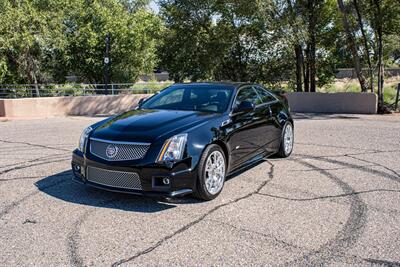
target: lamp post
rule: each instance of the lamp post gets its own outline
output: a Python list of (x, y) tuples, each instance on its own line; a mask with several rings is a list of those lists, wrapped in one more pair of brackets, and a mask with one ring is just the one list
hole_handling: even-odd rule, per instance
[(110, 35), (111, 34), (107, 33), (105, 39), (105, 45), (104, 64), (104, 78), (105, 90), (104, 92), (107, 96), (108, 92), (109, 76), (109, 70), (110, 60), (109, 56), (110, 44)]

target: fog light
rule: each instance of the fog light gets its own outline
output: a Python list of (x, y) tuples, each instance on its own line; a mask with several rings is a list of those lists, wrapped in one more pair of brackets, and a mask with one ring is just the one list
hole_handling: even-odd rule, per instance
[(74, 170), (75, 171), (79, 173), (81, 171), (81, 167), (79, 165), (75, 165), (73, 166)]
[(169, 185), (170, 183), (170, 182), (169, 178), (163, 178), (163, 182), (165, 185)]

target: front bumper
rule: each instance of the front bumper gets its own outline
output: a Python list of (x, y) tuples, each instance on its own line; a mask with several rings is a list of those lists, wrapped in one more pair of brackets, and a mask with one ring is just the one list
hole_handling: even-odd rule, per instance
[[(129, 164), (122, 166), (113, 162), (104, 163), (86, 158), (84, 154), (78, 150), (74, 150), (72, 156), (72, 170), (74, 174), (74, 181), (90, 186), (110, 191), (119, 192), (142, 195), (173, 197), (180, 196), (192, 193), (193, 189), (195, 188), (196, 172), (190, 168), (190, 159), (172, 164), (147, 164), (143, 165), (139, 164), (131, 165)], [(106, 182), (99, 183), (87, 176), (87, 172), (88, 168), (94, 168), (108, 172), (136, 173), (140, 181), (140, 189), (127, 188), (119, 186), (114, 186), (110, 181), (110, 185)], [(166, 177), (170, 183), (163, 183)]]

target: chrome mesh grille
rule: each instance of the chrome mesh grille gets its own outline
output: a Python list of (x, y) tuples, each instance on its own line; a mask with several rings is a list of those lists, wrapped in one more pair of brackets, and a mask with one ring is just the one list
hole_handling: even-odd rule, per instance
[(129, 189), (142, 190), (140, 179), (138, 174), (134, 172), (130, 172), (118, 171), (108, 170), (89, 166), (87, 169), (87, 180), (94, 183), (107, 186), (119, 188)]
[[(96, 156), (109, 161), (122, 161), (142, 159), (145, 155), (150, 147), (150, 143), (139, 143), (119, 142), (109, 141), (91, 138), (90, 141), (90, 152)], [(116, 149), (115, 155), (111, 157), (107, 153), (107, 149), (112, 145), (112, 149)]]

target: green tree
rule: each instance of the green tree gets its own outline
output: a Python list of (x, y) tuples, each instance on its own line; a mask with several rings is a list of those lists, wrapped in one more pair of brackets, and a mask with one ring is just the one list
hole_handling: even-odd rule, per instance
[[(315, 1), (310, 8), (308, 1), (281, 0), (259, 1), (231, 0), (202, 0), (198, 1), (184, 0), (162, 0), (161, 4), (162, 16), (165, 21), (168, 33), (165, 39), (164, 45), (161, 50), (162, 66), (170, 71), (172, 78), (178, 81), (185, 79), (197, 80), (202, 79), (228, 80), (239, 81), (256, 81), (273, 85), (288, 81), (292, 84), (293, 77), (296, 73), (296, 84), (297, 90), (301, 91), (303, 76), (306, 90), (310, 88), (310, 83), (314, 89), (317, 83), (321, 85), (331, 81), (334, 74), (334, 42), (324, 40), (324, 33), (334, 38), (333, 33), (338, 34), (336, 5), (334, 0)], [(295, 54), (296, 64), (292, 63)]]
[(76, 0), (31, 0), (27, 1), (19, 0), (5, 0), (0, 2), (0, 83), (28, 83), (35, 84), (37, 95), (39, 90), (37, 84), (50, 81), (63, 82), (67, 74), (76, 74), (84, 81), (95, 83), (103, 83), (103, 73), (104, 39), (107, 33), (111, 35), (111, 77), (113, 82), (131, 82), (136, 80), (138, 75), (152, 72), (158, 62), (156, 50), (162, 39), (163, 31), (162, 20), (144, 7), (149, 2), (145, 0), (132, 1), (128, 0), (106, 0), (98, 1)]
[(148, 73), (152, 72), (158, 62), (156, 54), (156, 49), (161, 39), (162, 34), (162, 21), (155, 15), (142, 8), (139, 8), (134, 10), (121, 3), (114, 0), (92, 1), (77, 0), (71, 3), (67, 10), (64, 32), (68, 40), (68, 42), (64, 59), (69, 68), (74, 72), (92, 83), (102, 83), (103, 79), (103, 61), (105, 46), (105, 38), (108, 33), (111, 38), (110, 44), (111, 78), (113, 82), (128, 82), (135, 81), (140, 74)]
[[(396, 51), (398, 51), (398, 43), (400, 32), (400, 6), (397, 0), (354, 0), (348, 4), (348, 10), (349, 21), (347, 26), (348, 32), (353, 36), (353, 40), (348, 39), (348, 44), (353, 47), (363, 46), (364, 54), (364, 59), (366, 60), (369, 70), (370, 90), (373, 91), (374, 79), (375, 74), (373, 69), (377, 68), (379, 109), (382, 110), (383, 106), (383, 98), (384, 68), (385, 62), (391, 61), (392, 62), (396, 61)], [(356, 60), (355, 51), (358, 55), (361, 49), (356, 48), (353, 52), (353, 60)], [(352, 22), (353, 16), (357, 22), (358, 28), (356, 28)], [(339, 7), (342, 0), (338, 0)], [(357, 35), (360, 40), (356, 40)]]
[(65, 44), (64, 39), (61, 33), (61, 3), (56, 1), (44, 0), (35, 0), (31, 1), (1, 1), (0, 11), (0, 82), (30, 83), (35, 85), (37, 95), (39, 91), (37, 86), (38, 82), (45, 81), (52, 72), (47, 67), (47, 62), (51, 59), (53, 54), (63, 50)]
[(166, 30), (163, 44), (160, 48), (159, 52), (161, 60), (161, 67), (167, 69), (170, 73), (171, 78), (176, 81), (182, 81), (187, 78), (191, 78), (192, 80), (207, 79), (212, 77), (214, 67), (213, 61), (218, 60), (217, 56), (221, 50), (220, 43), (220, 39), (215, 35), (212, 17), (214, 13), (214, 1), (204, 0), (195, 1), (187, 0), (165, 0), (160, 2), (162, 15), (165, 22)]
[[(161, 13), (166, 25), (167, 32), (163, 47), (159, 50), (162, 60), (162, 66), (168, 70), (174, 80), (179, 81), (186, 79), (196, 80), (203, 79), (242, 81), (257, 81), (271, 83), (281, 80), (286, 73), (285, 68), (288, 61), (280, 55), (282, 50), (287, 49), (281, 37), (273, 32), (271, 16), (265, 16), (271, 8), (271, 3), (260, 1), (230, 0), (202, 0), (198, 1), (184, 0), (162, 0), (161, 5)], [(276, 47), (276, 43), (282, 44)]]

